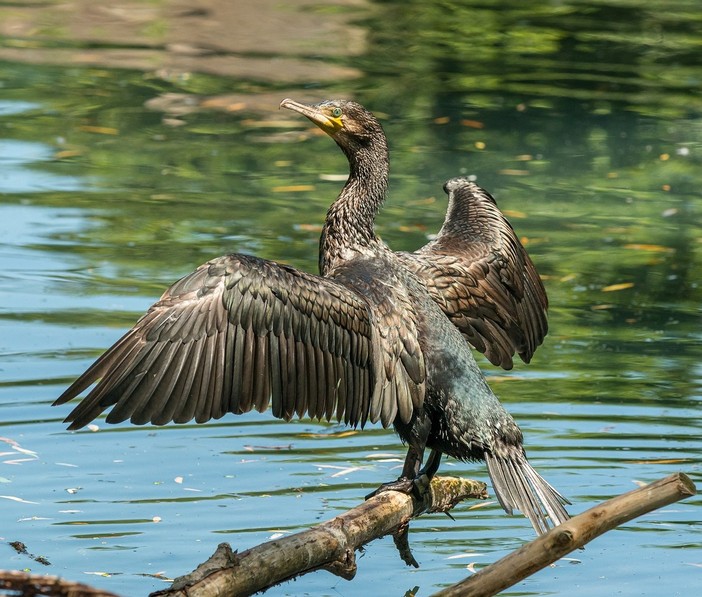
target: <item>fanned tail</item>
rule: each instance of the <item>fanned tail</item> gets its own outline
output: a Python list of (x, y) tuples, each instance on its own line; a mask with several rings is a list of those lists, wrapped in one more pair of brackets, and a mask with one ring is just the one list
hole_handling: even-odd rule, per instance
[(515, 508), (527, 517), (538, 534), (542, 534), (548, 531), (552, 526), (556, 526), (570, 518), (563, 505), (571, 503), (565, 498), (544, 479), (537, 472), (529, 463), (523, 454), (507, 457), (498, 457), (490, 453), (486, 453), (485, 458), (496, 495), (500, 504), (508, 514), (512, 514)]

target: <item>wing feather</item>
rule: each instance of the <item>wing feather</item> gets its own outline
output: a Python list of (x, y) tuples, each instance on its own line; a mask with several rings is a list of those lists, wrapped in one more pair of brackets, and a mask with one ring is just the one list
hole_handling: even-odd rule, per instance
[(149, 375), (144, 375), (135, 391), (141, 395), (140, 406), (134, 409), (134, 413), (133, 417), (137, 420), (147, 422), (152, 419), (153, 414), (160, 412), (163, 408), (167, 395), (163, 394), (156, 394), (154, 397), (154, 391), (168, 372), (176, 354), (177, 353), (178, 345), (174, 343), (170, 343), (161, 350), (152, 364), (153, 373)]
[(181, 372), (186, 369), (190, 359), (190, 351), (192, 344), (186, 346), (180, 347), (175, 343), (173, 343), (174, 355), (164, 374), (164, 378), (168, 383), (163, 386), (162, 395), (165, 399), (162, 405), (160, 404), (155, 405), (151, 419), (155, 425), (162, 425), (174, 419), (174, 414), (177, 407), (177, 400), (174, 398), (179, 395), (177, 385), (182, 382), (183, 377)]
[(253, 407), (259, 412), (265, 412), (268, 406), (270, 394), (270, 379), (268, 343), (266, 336), (261, 336), (256, 338), (256, 365), (255, 374), (253, 380)]
[[(185, 423), (191, 420), (194, 415), (194, 408), (187, 408), (194, 406), (192, 400), (187, 400), (190, 396), (193, 384), (195, 373), (200, 360), (201, 345), (197, 342), (189, 342), (184, 344), (181, 350), (185, 355), (183, 360), (184, 366), (180, 371), (178, 380), (169, 398), (169, 411), (172, 411), (172, 420), (177, 423)], [(87, 402), (90, 397), (90, 393), (84, 401)], [(110, 388), (106, 383), (105, 387)]]
[(513, 366), (512, 357), (516, 352), (527, 364), (548, 331), (547, 316), (548, 300), (543, 284), (534, 265), (510, 224), (487, 192), (465, 178), (448, 180), (444, 187), (449, 196), (449, 205), (443, 226), (435, 239), (414, 253), (398, 253), (401, 262), (419, 277), (437, 303), (475, 349), (484, 353), (493, 364), (509, 369)]

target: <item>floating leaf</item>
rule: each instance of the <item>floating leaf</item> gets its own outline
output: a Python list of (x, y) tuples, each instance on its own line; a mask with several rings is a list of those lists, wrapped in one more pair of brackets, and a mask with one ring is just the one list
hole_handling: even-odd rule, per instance
[(283, 445), (245, 445), (244, 448), (247, 451), (253, 452), (257, 450), (271, 450), (275, 451), (290, 450), (292, 449), (292, 444), (285, 444)]
[(475, 120), (467, 119), (462, 119), (461, 121), (461, 125), (467, 127), (477, 129), (483, 129), (484, 127), (485, 126), (483, 122)]
[(334, 433), (301, 433), (300, 436), (306, 438), (341, 438), (353, 436), (359, 433), (357, 430), (345, 430)]
[(672, 459), (651, 459), (633, 460), (629, 460), (625, 462), (632, 464), (676, 464), (692, 462), (692, 459), (686, 458), (674, 458)]
[(149, 578), (153, 578), (158, 580), (162, 580), (166, 582), (173, 582), (174, 579), (170, 578), (166, 576), (164, 571), (153, 573), (137, 573), (137, 576), (140, 576)]
[(664, 246), (652, 244), (631, 243), (624, 245), (624, 248), (628, 249), (644, 251), (653, 252), (661, 252), (670, 253), (674, 252), (674, 249)]
[(500, 174), (510, 176), (526, 176), (530, 174), (531, 173), (527, 170), (517, 169), (503, 169), (499, 171)]
[(224, 110), (228, 112), (235, 112), (244, 110), (248, 107), (245, 102), (237, 101), (232, 101), (231, 98), (225, 97), (214, 97), (206, 99), (201, 102), (201, 107), (209, 109), (217, 109)]
[(601, 289), (602, 292), (612, 292), (619, 291), (631, 288), (635, 285), (633, 282), (626, 282), (622, 283), (619, 283), (606, 286)]
[(82, 151), (76, 150), (63, 150), (55, 153), (53, 158), (58, 160), (65, 159), (82, 155)]
[(322, 226), (315, 224), (298, 224), (293, 227), (297, 230), (306, 232), (319, 233), (322, 231)]
[(84, 125), (77, 128), (82, 131), (87, 132), (105, 135), (118, 135), (119, 133), (118, 129), (112, 127), (108, 127), (87, 125)]
[(356, 430), (345, 430), (331, 435), (336, 438), (341, 438), (353, 436), (358, 434), (359, 432)]
[(292, 192), (303, 192), (312, 191), (316, 188), (314, 185), (287, 185), (277, 186), (272, 189), (272, 191), (277, 193)]

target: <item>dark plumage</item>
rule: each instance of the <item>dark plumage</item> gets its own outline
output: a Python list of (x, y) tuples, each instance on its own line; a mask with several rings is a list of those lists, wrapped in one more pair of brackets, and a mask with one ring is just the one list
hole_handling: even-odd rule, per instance
[(527, 364), (537, 348), (542, 342), (548, 330), (547, 317), (548, 299), (540, 278), (531, 260), (491, 195), (465, 178), (455, 178), (445, 182), (444, 189), (449, 196), (449, 205), (443, 226), (435, 239), (414, 253), (398, 253), (401, 262), (421, 279), (434, 299), (471, 344), (493, 363), (507, 369), (513, 368), (512, 357), (516, 351)]
[[(392, 424), (409, 448), (399, 485), (408, 490), (419, 473), (426, 446), (433, 450), (423, 471), (430, 477), (437, 471), (442, 452), (462, 460), (485, 460), (500, 502), (507, 511), (517, 508), (525, 514), (539, 533), (567, 518), (563, 498), (527, 463), (519, 428), (489, 388), (460, 332), (442, 312), (420, 277), (401, 264), (407, 260), (394, 253), (374, 234), (374, 220), (385, 194), (388, 176), (388, 154), (385, 136), (378, 121), (359, 104), (343, 101), (328, 101), (311, 107), (285, 99), (280, 106), (302, 113), (333, 138), (349, 158), (350, 179), (328, 211), (320, 242), (320, 277), (278, 263), (235, 253), (214, 259), (174, 284), (148, 312), (58, 398), (55, 404), (65, 403), (98, 382), (67, 417), (71, 429), (82, 427), (108, 408), (107, 423), (130, 419), (134, 424), (202, 421), (232, 413), (266, 409), (270, 401), (274, 415), (288, 420), (295, 415), (338, 420), (356, 426), (379, 421), (386, 427)], [(424, 264), (441, 246), (430, 243), (415, 258)], [(454, 207), (463, 183), (449, 182)], [(434, 284), (434, 296), (443, 290)]]

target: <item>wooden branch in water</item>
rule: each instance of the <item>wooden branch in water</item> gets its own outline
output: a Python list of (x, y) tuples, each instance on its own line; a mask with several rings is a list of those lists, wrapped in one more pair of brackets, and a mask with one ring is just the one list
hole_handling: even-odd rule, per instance
[(481, 482), (457, 478), (435, 477), (423, 500), (395, 491), (384, 492), (369, 499), (359, 506), (313, 528), (279, 539), (265, 543), (240, 553), (233, 552), (228, 544), (220, 544), (213, 556), (188, 575), (176, 579), (170, 588), (152, 593), (151, 597), (202, 597), (226, 594), (231, 597), (253, 594), (297, 576), (320, 569), (325, 569), (346, 579), (352, 579), (356, 573), (355, 550), (374, 539), (393, 533), (402, 557), (407, 563), (416, 565), (409, 549), (406, 532), (409, 521), (423, 512), (446, 512), (465, 499), (487, 499), (486, 485)]
[(463, 581), (437, 593), (431, 597), (489, 597), (515, 584), (604, 533), (637, 517), (695, 494), (695, 484), (684, 473), (676, 473), (653, 483), (616, 497), (596, 506), (560, 525)]
[(119, 597), (113, 593), (91, 587), (82, 583), (65, 580), (54, 576), (31, 574), (19, 571), (0, 571), (0, 594), (31, 596), (70, 597)]

